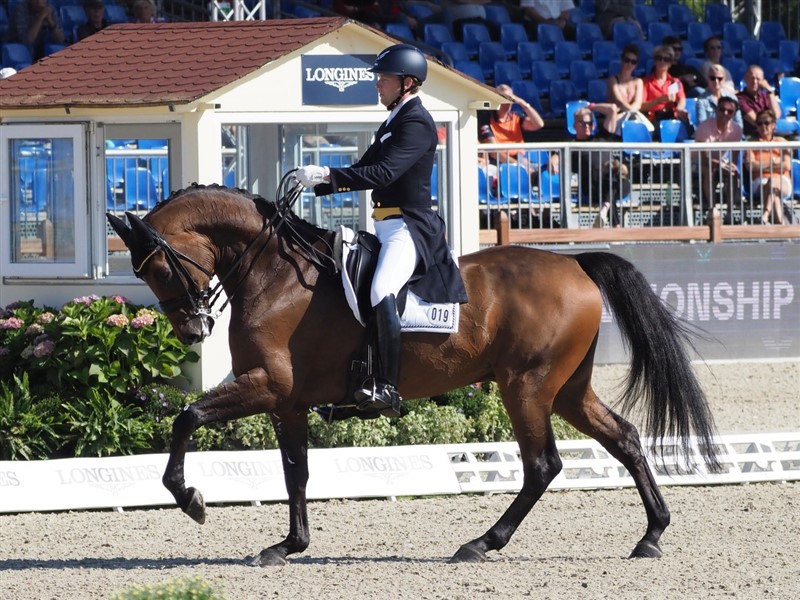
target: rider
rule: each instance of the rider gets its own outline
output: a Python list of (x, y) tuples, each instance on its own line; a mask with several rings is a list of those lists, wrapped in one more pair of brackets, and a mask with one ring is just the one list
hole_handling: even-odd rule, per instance
[(400, 323), (396, 298), (407, 282), (411, 290), (421, 298), (430, 302), (467, 302), (463, 281), (447, 246), (445, 221), (432, 209), (431, 176), (438, 139), (435, 123), (416, 95), (427, 76), (427, 61), (421, 51), (409, 44), (397, 44), (387, 48), (377, 56), (370, 70), (377, 75), (376, 85), (380, 102), (391, 112), (377, 131), (373, 142), (360, 159), (350, 167), (333, 168), (310, 165), (298, 168), (296, 176), (305, 187), (313, 187), (316, 195), (371, 189), (376, 234), (382, 245), (371, 289), (371, 302), (375, 313), (378, 357), (377, 374), (367, 379), (356, 393), (359, 410), (399, 417), (401, 397), (397, 390), (400, 356)]

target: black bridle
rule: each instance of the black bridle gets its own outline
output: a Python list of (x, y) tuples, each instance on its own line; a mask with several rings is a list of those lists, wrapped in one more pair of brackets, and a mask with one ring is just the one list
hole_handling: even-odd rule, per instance
[[(295, 182), (290, 171), (282, 179), (278, 189), (284, 191), (275, 203), (275, 213), (265, 221), (260, 231), (237, 258), (227, 273), (219, 278), (213, 290), (207, 285), (201, 288), (188, 271), (185, 263), (191, 264), (209, 278), (209, 283), (214, 274), (191, 257), (175, 249), (154, 229), (147, 223), (141, 223), (148, 228), (153, 248), (134, 270), (137, 277), (149, 260), (158, 250), (162, 251), (171, 269), (178, 275), (184, 290), (184, 295), (160, 302), (159, 307), (165, 314), (188, 307), (195, 317), (200, 316), (215, 320), (226, 308), (251, 271), (258, 257), (265, 249), (281, 227), (285, 225), (295, 232), (294, 228), (288, 223), (294, 204), (303, 190), (303, 186)], [(269, 234), (253, 255), (253, 259), (242, 276), (231, 291), (217, 312), (212, 310), (223, 290), (223, 285), (237, 270), (244, 260), (258, 244), (269, 229)], [(295, 235), (294, 239), (300, 241), (311, 262), (323, 268), (329, 268), (333, 260), (332, 255), (321, 253), (299, 235)]]

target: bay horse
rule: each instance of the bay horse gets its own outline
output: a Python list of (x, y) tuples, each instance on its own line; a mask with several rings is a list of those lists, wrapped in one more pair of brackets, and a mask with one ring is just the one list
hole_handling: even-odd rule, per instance
[[(518, 444), (524, 473), (521, 491), (496, 523), (482, 535), (460, 546), (451, 561), (484, 562), (487, 552), (503, 548), (562, 467), (550, 421), (555, 413), (600, 443), (631, 473), (645, 508), (648, 527), (630, 557), (661, 557), (660, 539), (671, 515), (647, 464), (636, 428), (601, 402), (590, 385), (604, 296), (615, 315), (632, 358), (623, 398), (623, 411), (640, 408), (650, 434), (662, 444), (668, 436), (678, 440), (688, 463), (690, 436), (695, 434), (709, 469), (718, 470), (712, 415), (688, 360), (689, 332), (652, 291), (643, 275), (629, 262), (610, 253), (594, 252), (569, 256), (523, 247), (510, 246), (487, 249), (459, 258), (469, 300), (461, 308), (458, 334), (404, 333), (399, 388), (404, 398), (430, 397), (480, 381), (496, 380)], [(311, 407), (344, 403), (348, 362), (360, 346), (365, 332), (348, 307), (340, 278), (330, 266), (334, 234), (302, 220), (290, 208), (301, 192), (283, 179), (275, 201), (215, 185), (195, 185), (174, 193), (141, 219), (127, 212), (128, 223), (108, 213), (108, 220), (130, 250), (134, 272), (149, 285), (182, 343), (201, 343), (213, 326), (212, 305), (224, 290), (230, 309), (229, 343), (234, 379), (208, 392), (177, 415), (163, 482), (183, 511), (200, 524), (205, 521), (205, 504), (199, 491), (184, 484), (184, 462), (191, 434), (202, 425), (268, 412), (279, 444), (289, 505), (289, 533), (282, 541), (264, 549), (250, 563), (259, 566), (284, 564), (288, 555), (304, 551), (310, 542), (306, 500), (308, 415)]]

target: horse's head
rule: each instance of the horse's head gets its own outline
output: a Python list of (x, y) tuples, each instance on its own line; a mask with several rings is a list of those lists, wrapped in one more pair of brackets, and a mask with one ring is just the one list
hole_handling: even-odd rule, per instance
[(153, 227), (130, 212), (125, 212), (130, 225), (121, 219), (109, 213), (105, 216), (130, 251), (134, 274), (147, 283), (159, 301), (159, 306), (169, 319), (178, 338), (185, 344), (202, 342), (212, 332), (214, 321), (209, 302), (210, 294), (209, 283), (213, 273), (201, 265), (197, 260), (177, 250), (164, 239)]

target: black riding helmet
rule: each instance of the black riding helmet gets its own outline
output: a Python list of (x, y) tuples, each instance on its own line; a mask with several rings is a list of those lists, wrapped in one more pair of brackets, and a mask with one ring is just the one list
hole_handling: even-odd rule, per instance
[(427, 74), (427, 60), (421, 51), (413, 45), (407, 44), (396, 44), (385, 49), (377, 56), (372, 66), (369, 70), (374, 73), (396, 75), (402, 78), (411, 77), (414, 81), (412, 85), (407, 88), (401, 84), (401, 91), (397, 99), (387, 106), (387, 110), (392, 110), (399, 102), (403, 95), (414, 87), (418, 87), (425, 81)]

